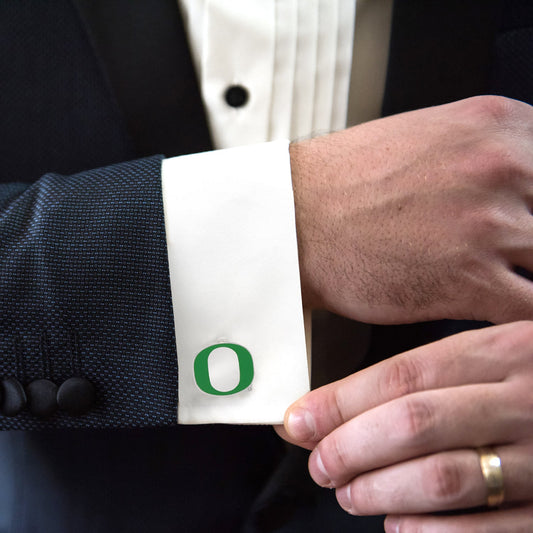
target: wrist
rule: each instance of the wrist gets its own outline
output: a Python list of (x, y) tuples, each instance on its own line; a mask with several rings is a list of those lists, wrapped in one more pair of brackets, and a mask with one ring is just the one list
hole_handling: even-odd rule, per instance
[(313, 259), (312, 233), (317, 233), (319, 229), (317, 219), (313, 220), (312, 214), (315, 209), (313, 198), (313, 173), (317, 167), (313, 161), (313, 151), (310, 140), (296, 143), (291, 143), (289, 147), (291, 172), (294, 196), (297, 240), (303, 306), (310, 309), (322, 307), (319, 286), (320, 285)]

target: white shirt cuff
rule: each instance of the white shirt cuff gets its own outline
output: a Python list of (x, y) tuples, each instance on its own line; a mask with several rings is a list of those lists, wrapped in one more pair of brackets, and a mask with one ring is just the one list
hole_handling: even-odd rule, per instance
[(280, 423), (288, 406), (310, 389), (300, 287), (295, 223), (288, 140), (165, 159), (162, 166), (162, 182), (170, 273), (178, 358), (179, 382), (178, 423)]

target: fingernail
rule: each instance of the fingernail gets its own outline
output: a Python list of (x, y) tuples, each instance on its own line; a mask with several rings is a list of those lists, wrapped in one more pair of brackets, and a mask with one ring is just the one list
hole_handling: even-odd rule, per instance
[(400, 520), (399, 517), (390, 515), (386, 517), (384, 524), (384, 526), (386, 533), (399, 533)]
[(302, 441), (312, 440), (316, 433), (316, 426), (312, 415), (307, 409), (295, 408), (289, 413), (287, 420), (287, 430), (290, 436), (297, 440)]
[(323, 462), (321, 458), (320, 452), (317, 447), (312, 453), (314, 457), (315, 464), (318, 470), (318, 475), (315, 474), (313, 477), (314, 481), (319, 485), (324, 487), (331, 488), (333, 487), (330, 477), (324, 466)]
[(342, 508), (346, 511), (351, 514), (355, 514), (352, 506), (351, 495), (351, 489), (350, 484), (348, 484), (336, 490), (336, 497), (338, 502)]

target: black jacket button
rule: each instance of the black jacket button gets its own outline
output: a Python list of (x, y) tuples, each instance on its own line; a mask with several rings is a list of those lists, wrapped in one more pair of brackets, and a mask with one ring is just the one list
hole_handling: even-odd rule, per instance
[(71, 377), (61, 384), (57, 392), (57, 403), (60, 408), (71, 414), (82, 414), (89, 410), (93, 405), (96, 398), (96, 394), (94, 386), (88, 379), (80, 377)]
[(56, 384), (47, 379), (39, 379), (32, 382), (26, 387), (26, 391), (28, 403), (28, 407), (31, 413), (40, 417), (47, 417), (52, 415), (57, 409), (57, 394), (58, 388)]
[(26, 394), (23, 386), (16, 378), (12, 377), (4, 378), (1, 383), (3, 391), (3, 399), (1, 409), (2, 414), (10, 417), (18, 415), (24, 408), (26, 406), (27, 400)]

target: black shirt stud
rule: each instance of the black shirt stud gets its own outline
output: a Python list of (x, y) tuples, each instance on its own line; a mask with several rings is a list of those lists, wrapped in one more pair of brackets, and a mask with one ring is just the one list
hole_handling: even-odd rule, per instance
[(240, 85), (232, 85), (226, 89), (224, 97), (226, 102), (229, 106), (237, 108), (244, 106), (247, 102), (249, 98), (249, 94), (248, 90), (244, 87)]

